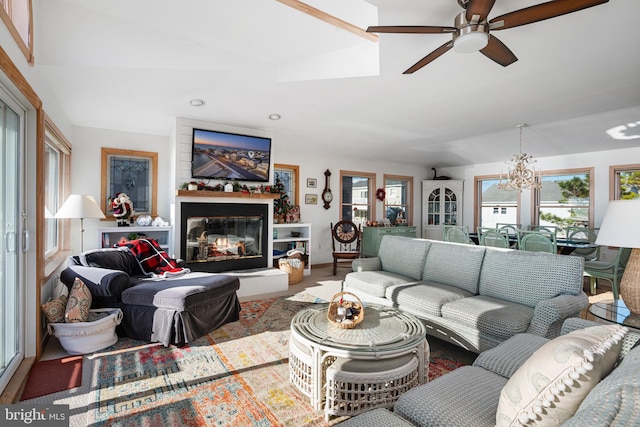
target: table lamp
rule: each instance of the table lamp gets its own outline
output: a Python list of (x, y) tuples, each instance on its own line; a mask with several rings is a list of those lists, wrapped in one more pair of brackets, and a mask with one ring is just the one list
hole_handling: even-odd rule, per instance
[(83, 250), (84, 229), (83, 222), (84, 218), (106, 218), (93, 197), (89, 195), (82, 195), (72, 194), (67, 199), (55, 215), (55, 218), (79, 218), (81, 222), (81, 253)]
[(607, 208), (595, 244), (623, 248), (632, 248), (630, 256), (626, 265), (620, 285), (620, 291), (621, 297), (628, 309), (635, 314), (640, 314), (640, 199), (632, 200), (615, 200), (610, 202)]

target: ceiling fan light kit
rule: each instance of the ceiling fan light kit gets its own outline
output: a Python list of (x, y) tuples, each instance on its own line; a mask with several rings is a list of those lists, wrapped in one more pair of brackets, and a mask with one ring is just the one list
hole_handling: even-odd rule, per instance
[(449, 42), (442, 45), (417, 62), (403, 73), (411, 74), (432, 62), (452, 48), (458, 52), (465, 53), (480, 52), (493, 61), (505, 67), (515, 62), (517, 58), (507, 46), (494, 36), (490, 32), (516, 27), (533, 23), (571, 13), (608, 2), (610, 0), (554, 0), (514, 11), (488, 20), (488, 16), (497, 0), (458, 0), (458, 4), (465, 10), (456, 16), (453, 27), (445, 26), (370, 26), (366, 32), (390, 33), (433, 34), (452, 33), (453, 43)]

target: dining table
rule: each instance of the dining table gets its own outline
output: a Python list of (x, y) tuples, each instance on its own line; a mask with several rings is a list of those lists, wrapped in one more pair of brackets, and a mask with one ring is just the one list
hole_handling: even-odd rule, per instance
[[(572, 240), (564, 238), (558, 238), (557, 241), (557, 254), (567, 255), (571, 254), (575, 250), (579, 248), (582, 249), (587, 249), (596, 248), (599, 246), (596, 244), (591, 242), (576, 240)], [(517, 249), (518, 241), (517, 236), (513, 235), (509, 235), (509, 241), (512, 249)], [(477, 231), (476, 233), (469, 233), (470, 240), (477, 245), (479, 244), (479, 239)]]

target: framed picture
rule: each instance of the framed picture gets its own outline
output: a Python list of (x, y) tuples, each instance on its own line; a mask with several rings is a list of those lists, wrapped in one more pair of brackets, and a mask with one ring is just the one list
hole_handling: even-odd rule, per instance
[(318, 195), (316, 194), (305, 194), (305, 204), (317, 204), (318, 200)]
[(101, 201), (100, 206), (107, 217), (111, 215), (112, 211), (109, 201), (120, 193), (126, 193), (133, 205), (134, 215), (157, 215), (157, 184), (158, 152), (151, 152), (119, 149), (102, 147), (101, 151), (102, 163), (101, 194)]
[(307, 187), (310, 188), (316, 188), (317, 186), (317, 179), (313, 178), (308, 178), (307, 181)]

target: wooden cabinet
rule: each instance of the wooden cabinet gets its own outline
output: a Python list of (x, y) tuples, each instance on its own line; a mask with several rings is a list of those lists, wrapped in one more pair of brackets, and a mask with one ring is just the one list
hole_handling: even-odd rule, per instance
[(295, 223), (287, 223), (285, 224), (273, 224), (273, 251), (274, 249), (273, 260), (286, 256), (287, 251), (294, 249), (301, 249), (308, 257), (307, 261), (305, 265), (304, 275), (311, 275), (311, 257), (310, 253), (311, 245), (311, 224)]
[(369, 257), (377, 256), (381, 240), (384, 235), (394, 235), (408, 237), (416, 237), (416, 226), (400, 226), (396, 227), (363, 227), (362, 246), (362, 256)]
[(442, 225), (462, 225), (463, 180), (424, 180), (422, 183), (422, 237), (435, 240), (442, 240)]
[(173, 257), (173, 249), (171, 239), (172, 231), (172, 226), (157, 227), (155, 226), (141, 227), (128, 226), (130, 227), (111, 227), (99, 228), (100, 240), (102, 248), (107, 248), (111, 247), (124, 237), (131, 240), (132, 235), (141, 236), (143, 235), (156, 241), (168, 255)]

